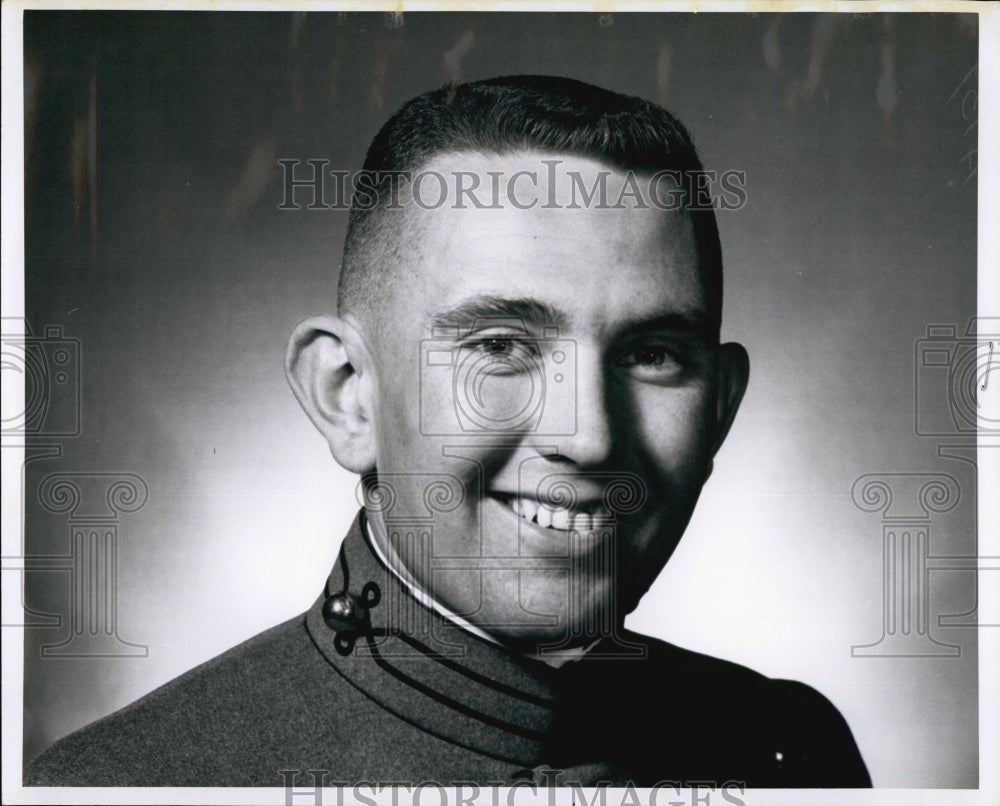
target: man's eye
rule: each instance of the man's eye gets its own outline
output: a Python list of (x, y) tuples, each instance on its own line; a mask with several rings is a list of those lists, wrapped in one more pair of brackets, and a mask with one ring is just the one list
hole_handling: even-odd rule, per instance
[(681, 375), (685, 370), (687, 365), (682, 356), (674, 349), (666, 345), (650, 344), (637, 346), (621, 354), (617, 362), (619, 366), (639, 377), (657, 380), (664, 379), (671, 379)]
[(633, 351), (626, 359), (635, 365), (650, 366), (662, 366), (666, 361), (670, 360), (665, 348), (653, 347), (642, 347)]
[(495, 356), (499, 356), (510, 355), (515, 347), (510, 339), (493, 338), (482, 341), (480, 349), (485, 353)]
[(537, 349), (534, 343), (519, 338), (499, 336), (483, 337), (467, 343), (463, 348), (469, 352), (469, 359), (483, 367), (489, 368), (491, 373), (502, 374), (511, 374), (537, 371), (539, 363)]

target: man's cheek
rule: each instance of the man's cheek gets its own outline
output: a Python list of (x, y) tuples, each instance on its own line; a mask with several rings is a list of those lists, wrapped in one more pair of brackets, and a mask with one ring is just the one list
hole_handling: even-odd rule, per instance
[(393, 384), (383, 390), (382, 404), (375, 418), (375, 427), (380, 431), (381, 441), (389, 452), (396, 452), (405, 446), (411, 448), (423, 441), (423, 435), (419, 427), (420, 412), (415, 397), (415, 393), (410, 393), (403, 384)]
[(707, 436), (708, 432), (695, 417), (679, 417), (676, 413), (655, 424), (641, 435), (641, 451), (653, 467), (648, 468), (655, 478), (649, 480), (655, 487), (667, 483), (677, 483), (689, 474), (693, 465), (700, 463), (703, 454), (708, 452)]
[(664, 405), (651, 414), (651, 438), (646, 442), (663, 447), (664, 464), (682, 467), (703, 458), (702, 454), (710, 451), (710, 437), (716, 412), (701, 388), (695, 388), (672, 396), (668, 405)]

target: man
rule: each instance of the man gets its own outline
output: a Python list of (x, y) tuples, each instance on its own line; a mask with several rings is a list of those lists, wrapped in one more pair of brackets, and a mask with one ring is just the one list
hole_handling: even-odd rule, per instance
[(696, 180), (701, 164), (681, 123), (653, 104), (566, 79), (521, 76), (453, 86), (415, 98), (387, 123), (371, 145), (352, 208), (338, 291), (338, 314), (305, 320), (292, 335), (286, 364), (293, 391), (342, 466), (361, 475), (364, 507), (347, 537), (323, 594), (306, 614), (256, 637), (52, 747), (29, 768), (25, 783), (80, 785), (283, 785), (282, 770), (328, 770), (327, 782), (612, 784), (711, 783), (753, 786), (870, 786), (868, 773), (843, 718), (818, 692), (628, 632), (622, 623), (668, 560), (684, 531), (747, 385), (748, 359), (739, 344), (719, 344), (723, 268), (714, 214)]

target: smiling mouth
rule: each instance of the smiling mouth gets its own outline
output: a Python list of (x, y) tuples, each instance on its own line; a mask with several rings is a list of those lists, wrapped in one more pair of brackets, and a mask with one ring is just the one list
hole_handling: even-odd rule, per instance
[(522, 496), (494, 494), (495, 498), (504, 504), (522, 519), (542, 527), (559, 531), (588, 532), (608, 523), (611, 516), (609, 511), (599, 501), (589, 505), (578, 505), (568, 508)]

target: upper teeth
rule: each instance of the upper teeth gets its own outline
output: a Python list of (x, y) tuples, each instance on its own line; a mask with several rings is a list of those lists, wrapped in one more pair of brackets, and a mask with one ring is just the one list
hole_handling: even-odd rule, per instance
[(517, 497), (512, 497), (506, 502), (519, 516), (526, 520), (535, 522), (544, 527), (567, 531), (586, 532), (607, 522), (610, 516), (606, 509), (600, 505), (583, 509), (571, 509), (540, 502), (534, 499)]

